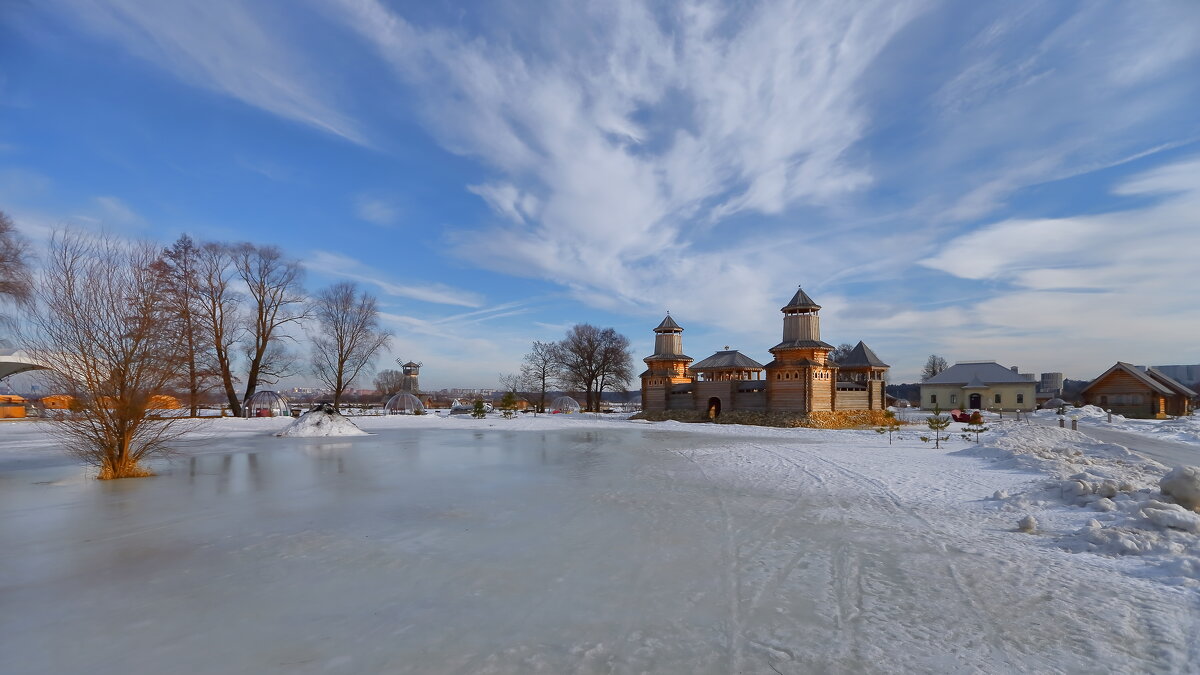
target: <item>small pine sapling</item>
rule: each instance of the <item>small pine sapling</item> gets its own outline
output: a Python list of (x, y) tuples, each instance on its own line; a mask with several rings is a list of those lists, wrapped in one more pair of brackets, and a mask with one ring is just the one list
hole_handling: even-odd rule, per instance
[(990, 427), (984, 425), (983, 417), (979, 411), (975, 411), (971, 416), (968, 425), (963, 428), (965, 432), (963, 435), (964, 440), (970, 440), (969, 434), (974, 432), (976, 444), (980, 443), (980, 435), (984, 432), (988, 431)]
[(507, 419), (512, 419), (515, 415), (515, 410), (517, 403), (517, 398), (514, 392), (508, 391), (503, 396), (500, 403), (503, 417)]
[(900, 421), (896, 418), (895, 413), (889, 410), (885, 412), (885, 420), (883, 424), (875, 428), (876, 433), (881, 434), (887, 433), (890, 446), (893, 441), (893, 435), (900, 431), (901, 427)]
[(486, 409), (482, 399), (475, 399), (471, 415), (472, 417), (478, 419), (482, 419), (486, 417)]
[(933, 440), (936, 448), (940, 449), (940, 440), (949, 440), (949, 436), (942, 436), (941, 432), (945, 431), (951, 424), (951, 418), (947, 416), (942, 415), (939, 407), (935, 407), (932, 415), (928, 417), (926, 423), (928, 427), (932, 432), (932, 438), (928, 437), (922, 437), (923, 441)]

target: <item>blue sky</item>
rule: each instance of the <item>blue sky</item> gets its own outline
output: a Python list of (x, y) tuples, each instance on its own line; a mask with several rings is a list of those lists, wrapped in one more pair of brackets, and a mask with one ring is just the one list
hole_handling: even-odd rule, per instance
[(391, 355), (424, 361), (423, 386), (487, 387), (517, 366), (530, 341), (558, 339), (576, 321), (615, 327), (630, 337), (639, 358), (651, 352), (653, 328), (668, 308), (685, 328), (685, 351), (699, 359), (728, 344), (765, 363), (782, 327), (780, 309), (799, 283), (823, 306), (822, 336), (831, 343), (865, 341), (893, 367), (892, 381), (913, 381), (929, 352), (955, 360), (991, 358), (1029, 370), (1092, 378), (1117, 360), (1156, 364), (1200, 362), (1200, 317), (1194, 292), (1200, 260), (1200, 2), (919, 2), (435, 3), (334, 0), (259, 1), (18, 0), (6, 3), (0, 23), (0, 205), (35, 242), (65, 223), (168, 243), (180, 234), (276, 244), (306, 263), (310, 290), (349, 277), (376, 291), (397, 339)]

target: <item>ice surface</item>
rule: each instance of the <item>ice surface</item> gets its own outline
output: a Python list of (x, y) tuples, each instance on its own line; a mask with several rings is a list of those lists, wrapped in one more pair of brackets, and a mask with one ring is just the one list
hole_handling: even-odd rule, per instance
[(1029, 473), (988, 469), (985, 460), (941, 453), (911, 438), (890, 444), (873, 433), (619, 422), (573, 415), (480, 420), (428, 416), (361, 419), (371, 435), (342, 438), (273, 438), (287, 419), (211, 421), (206, 437), (151, 479), (99, 482), (65, 459), (30, 464), (39, 423), (13, 425), (0, 458), (0, 669), (26, 673), (623, 672), (852, 672), (1183, 671), (1195, 663), (1200, 617), (1198, 591), (1128, 575), (1121, 559), (1075, 555), (1013, 531), (1013, 514), (987, 507), (994, 492), (1017, 493), (1032, 480)]

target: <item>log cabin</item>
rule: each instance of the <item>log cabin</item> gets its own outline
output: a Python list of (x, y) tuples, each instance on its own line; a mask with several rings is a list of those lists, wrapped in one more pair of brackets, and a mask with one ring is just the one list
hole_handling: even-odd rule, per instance
[(1144, 369), (1125, 362), (1118, 362), (1092, 381), (1080, 392), (1086, 404), (1095, 405), (1126, 417), (1163, 419), (1169, 416), (1189, 416), (1194, 409), (1195, 392), (1153, 367)]
[(784, 315), (782, 341), (769, 350), (775, 359), (764, 366), (737, 351), (726, 348), (693, 365), (693, 359), (682, 352), (682, 327), (668, 314), (655, 329), (655, 353), (643, 359), (649, 368), (641, 374), (643, 409), (648, 412), (687, 410), (706, 412), (711, 419), (727, 411), (784, 412), (804, 414), (820, 411), (849, 410), (884, 410), (886, 406), (885, 381), (889, 366), (861, 341), (840, 364), (827, 358), (834, 347), (820, 339), (819, 305), (800, 288), (781, 311)]

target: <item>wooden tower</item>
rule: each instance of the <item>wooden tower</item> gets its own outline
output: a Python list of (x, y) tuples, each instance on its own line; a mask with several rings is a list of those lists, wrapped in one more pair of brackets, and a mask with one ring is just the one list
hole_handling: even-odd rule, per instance
[(415, 394), (420, 394), (419, 383), (419, 370), (422, 364), (416, 362), (411, 361), (401, 364), (402, 377), (400, 391)]
[(820, 340), (819, 307), (801, 288), (781, 311), (784, 315), (783, 340), (769, 350), (775, 358), (765, 367), (767, 374), (767, 406), (770, 410), (802, 413), (833, 410), (838, 366), (827, 358), (834, 347)]
[(693, 380), (688, 372), (688, 365), (694, 360), (682, 352), (682, 328), (668, 314), (654, 330), (656, 335), (654, 354), (643, 359), (649, 368), (641, 375), (643, 411), (664, 412), (668, 406), (668, 396), (671, 389), (675, 384), (688, 383)]

